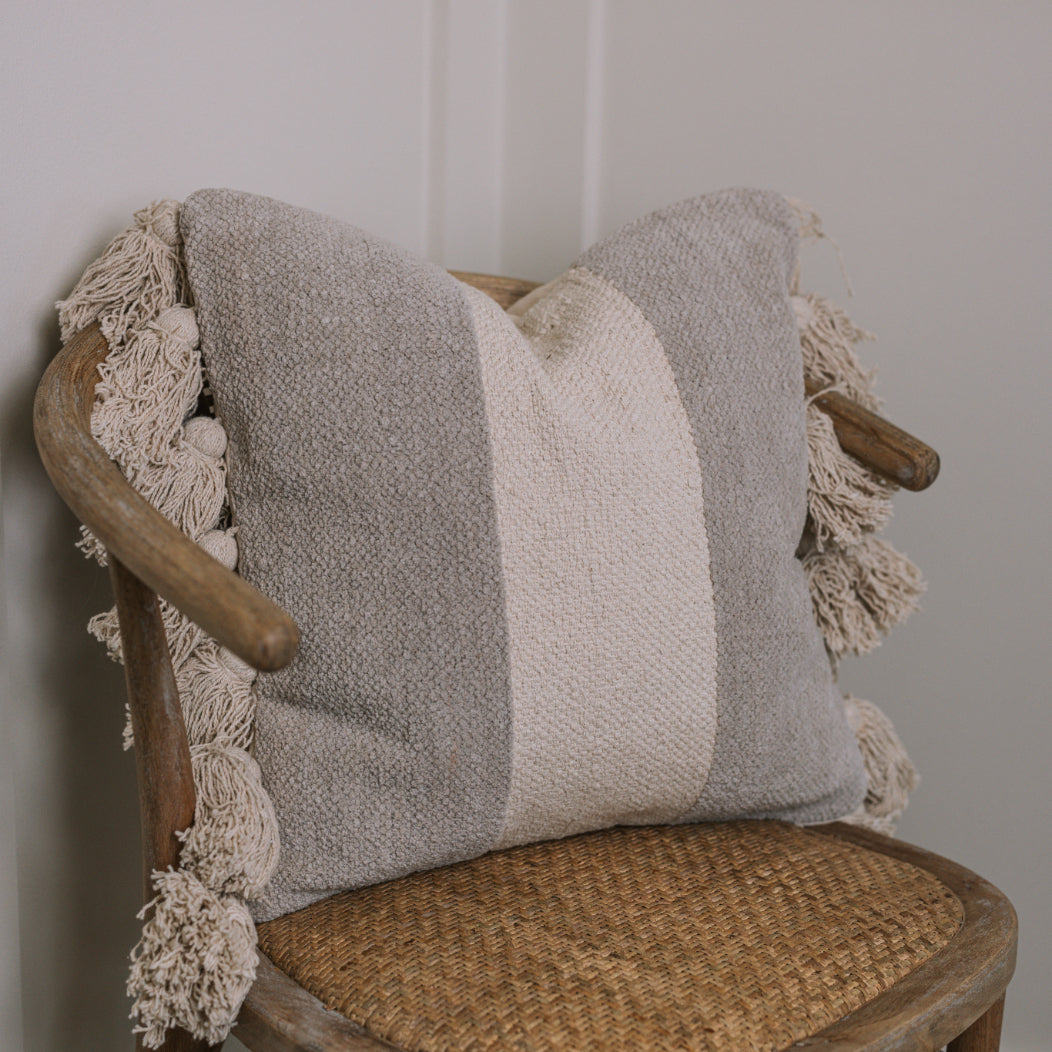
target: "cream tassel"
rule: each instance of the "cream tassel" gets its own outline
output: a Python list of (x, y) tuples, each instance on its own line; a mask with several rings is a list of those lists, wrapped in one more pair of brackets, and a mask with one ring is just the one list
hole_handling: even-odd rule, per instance
[[(151, 324), (146, 329), (130, 331), (124, 344), (100, 364), (95, 407), (92, 418), (92, 434), (103, 448), (127, 470), (136, 471), (146, 464), (163, 462), (180, 435), (184, 420), (195, 409), (202, 386), (200, 357), (195, 344)], [(180, 311), (192, 312), (184, 308), (172, 308), (168, 313)]]
[(808, 505), (815, 543), (821, 551), (830, 543), (843, 547), (858, 543), (866, 532), (881, 528), (892, 515), (891, 495), (895, 487), (867, 469), (841, 449), (831, 419), (811, 400), (808, 404), (806, 414), (808, 450)]
[(167, 200), (154, 203), (134, 214), (136, 223), (116, 237), (97, 260), (89, 266), (69, 297), (59, 303), (61, 339), (66, 342), (78, 331), (97, 321), (112, 347), (123, 339), (125, 332), (147, 318), (155, 317), (166, 307), (188, 298), (188, 286), (179, 248), (178, 202)]
[(908, 802), (909, 795), (919, 784), (919, 776), (891, 722), (878, 707), (867, 701), (849, 696), (845, 700), (845, 710), (850, 724), (855, 733), (867, 775), (867, 793), (862, 805), (844, 821), (892, 836)]
[[(169, 1028), (181, 1027), (214, 1045), (225, 1038), (256, 973), (255, 929), (241, 896), (260, 897), (278, 862), (277, 821), (257, 764), (246, 751), (253, 735), (255, 670), (220, 646), (164, 600), (161, 610), (190, 742), (197, 801), (194, 824), (182, 833), (181, 869), (152, 874), (156, 897), (139, 916), (146, 919), (142, 939), (133, 954), (128, 989), (146, 1047), (160, 1047)], [(140, 494), (223, 565), (233, 570), (238, 558), (235, 529), (219, 530), (226, 509), (225, 430), (213, 417), (191, 418), (203, 389), (198, 330), (180, 251), (177, 202), (161, 202), (136, 214), (136, 225), (115, 239), (60, 307), (63, 340), (97, 320), (111, 348), (100, 368), (91, 431)], [(95, 617), (89, 627), (116, 660), (121, 659), (121, 644), (115, 610)], [(106, 551), (86, 530), (81, 546), (104, 563)], [(125, 731), (125, 747), (132, 745), (130, 724)]]
[(919, 569), (911, 560), (879, 537), (868, 537), (848, 553), (855, 566), (855, 587), (859, 600), (871, 615), (880, 631), (886, 633), (893, 627), (904, 622), (917, 608), (919, 600), (926, 588)]
[[(142, 327), (125, 332), (120, 342), (111, 341), (111, 352), (100, 365), (92, 421), (92, 435), (121, 468), (127, 478), (153, 504), (181, 527), (189, 527), (194, 537), (217, 524), (218, 514), (201, 507), (202, 498), (210, 507), (225, 500), (225, 469), (220, 459), (208, 453), (218, 445), (216, 437), (209, 435), (204, 453), (194, 444), (195, 434), (184, 430), (184, 420), (194, 409), (203, 386), (198, 331), (193, 309), (170, 303), (156, 317), (143, 322)], [(88, 530), (82, 530), (81, 549), (105, 565), (105, 548)], [(189, 495), (199, 476), (206, 475), (204, 497)], [(209, 421), (209, 426), (221, 429), (217, 421)]]
[(164, 464), (148, 464), (128, 479), (150, 503), (192, 539), (197, 540), (219, 524), (226, 499), (226, 470), (223, 460), (203, 453), (184, 439), (180, 439)]
[[(160, 599), (160, 606), (173, 668), (176, 672), (205, 637), (203, 630), (164, 599)], [(88, 624), (89, 633), (106, 646), (108, 655), (114, 661), (122, 664), (121, 642), (116, 607), (93, 617)]]
[(127, 990), (133, 999), (132, 1018), (138, 1020), (133, 1032), (142, 1034), (145, 1047), (159, 1049), (169, 1028), (182, 1027), (199, 1039), (218, 1045), (228, 1036), (231, 1024), (255, 978), (257, 962), (256, 931), (247, 907), (237, 897), (216, 895), (188, 871), (155, 871), (152, 879), (156, 897), (137, 915), (145, 921), (141, 940), (133, 952)]
[(279, 845), (277, 821), (271, 802), (263, 787), (260, 769), (256, 761), (243, 750), (221, 742), (191, 746), (191, 756), (197, 799), (193, 825), (180, 835), (183, 845), (180, 857), (181, 867), (195, 874), (206, 887), (221, 893), (235, 893), (252, 899), (262, 895), (278, 863)]
[(881, 404), (874, 392), (875, 373), (864, 368), (855, 352), (855, 345), (861, 341), (875, 339), (872, 334), (855, 326), (845, 312), (823, 297), (810, 294), (793, 296), (792, 301), (801, 345), (805, 378), (814, 386), (823, 387), (836, 386), (855, 402), (872, 411), (877, 411)]
[(811, 550), (802, 556), (802, 561), (811, 594), (814, 614), (830, 652), (836, 659), (848, 652), (863, 654), (875, 648), (890, 629), (906, 620), (915, 609), (925, 588), (920, 572), (914, 564), (885, 541), (875, 536), (867, 536), (857, 545), (845, 549)]
[(874, 619), (860, 602), (855, 583), (855, 566), (848, 553), (837, 548), (819, 552), (816, 548), (804, 556), (802, 561), (811, 594), (814, 617), (821, 631), (827, 648), (834, 663), (848, 651), (858, 654), (867, 653), (880, 644), (881, 636)]
[(248, 749), (252, 743), (255, 702), (252, 686), (256, 671), (213, 641), (209, 640), (198, 646), (176, 675), (188, 740), (192, 746), (217, 740)]

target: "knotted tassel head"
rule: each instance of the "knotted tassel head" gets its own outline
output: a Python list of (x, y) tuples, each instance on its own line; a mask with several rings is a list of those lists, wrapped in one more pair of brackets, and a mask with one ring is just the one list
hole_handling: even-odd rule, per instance
[(132, 1016), (147, 1048), (160, 1048), (168, 1029), (180, 1027), (212, 1045), (225, 1040), (238, 1010), (255, 978), (257, 961), (255, 928), (246, 905), (236, 897), (215, 894), (189, 872), (169, 870), (152, 874), (156, 896), (138, 915), (145, 920), (141, 940), (133, 952), (127, 992), (133, 999)]

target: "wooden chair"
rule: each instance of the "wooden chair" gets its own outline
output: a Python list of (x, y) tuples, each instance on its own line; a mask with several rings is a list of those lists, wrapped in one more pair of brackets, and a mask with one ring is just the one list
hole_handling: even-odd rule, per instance
[[(613, 830), (520, 848), (326, 900), (297, 914), (260, 925), (259, 973), (234, 1034), (255, 1051), (486, 1048), (681, 1048), (936, 1049), (949, 1041), (952, 1052), (998, 1049), (1004, 992), (1014, 969), (1017, 925), (1012, 907), (998, 890), (963, 867), (907, 844), (840, 823), (805, 830), (779, 823), (746, 822), (656, 829)], [(190, 541), (135, 492), (90, 434), (97, 366), (108, 350), (96, 327), (74, 337), (53, 361), (40, 384), (35, 405), (35, 431), (43, 462), (63, 499), (106, 546), (119, 615), (137, 757), (147, 895), (150, 872), (178, 863), (177, 832), (192, 824), (195, 799), (188, 746), (157, 597), (163, 596), (260, 671), (280, 669), (296, 655), (297, 628), (288, 615)], [(932, 449), (836, 393), (818, 397), (846, 451), (910, 490), (924, 489), (939, 471)], [(509, 279), (457, 273), (506, 307), (535, 286)], [(168, 1035), (168, 1051), (205, 1048), (183, 1032)]]

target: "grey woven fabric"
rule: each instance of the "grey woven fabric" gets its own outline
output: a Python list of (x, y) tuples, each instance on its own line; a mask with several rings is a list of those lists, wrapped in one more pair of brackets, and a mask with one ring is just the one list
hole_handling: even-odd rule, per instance
[(463, 297), (445, 273), (377, 240), (309, 212), (248, 195), (210, 190), (185, 201), (181, 221), (206, 363), (218, 412), (229, 432), (230, 495), (239, 530), (240, 573), (288, 611), (301, 628), (301, 652), (291, 668), (258, 679), (256, 750), (281, 826), (282, 860), (270, 899), (280, 913), (318, 897), (324, 889), (366, 883), (487, 851), (499, 833), (509, 769), (510, 714), (500, 566), (477, 353)]
[(718, 687), (720, 701), (715, 753), (704, 792), (684, 818), (693, 821), (739, 816), (817, 822), (848, 813), (861, 785), (854, 736), (839, 714), (843, 703), (833, 685), (820, 633), (814, 629), (807, 580), (794, 554), (807, 516), (807, 457), (803, 376), (796, 326), (786, 292), (796, 260), (796, 221), (780, 195), (736, 189), (686, 201), (641, 219), (585, 253), (580, 262), (622, 288), (654, 325), (671, 363), (690, 421), (703, 471), (719, 644)]
[(616, 232), (508, 316), (443, 272), (352, 227), (266, 199), (216, 189), (193, 194), (182, 208), (181, 227), (216, 411), (229, 432), (229, 482), (244, 576), (287, 609), (302, 628), (302, 652), (287, 670), (259, 678), (256, 753), (281, 824), (282, 860), (262, 920), (329, 894), (479, 854), (496, 846), (613, 824), (761, 815), (808, 821), (840, 818), (861, 802), (865, 774), (826, 661), (796, 550), (806, 511), (806, 448), (801, 357), (786, 288), (797, 242), (790, 211), (778, 195), (736, 190), (683, 203)]

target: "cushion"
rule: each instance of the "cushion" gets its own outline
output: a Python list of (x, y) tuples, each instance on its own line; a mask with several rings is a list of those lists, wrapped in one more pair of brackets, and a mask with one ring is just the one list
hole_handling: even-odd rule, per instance
[(567, 272), (507, 311), (437, 267), (354, 227), (262, 197), (206, 189), (184, 202), (179, 219), (203, 356), (218, 417), (230, 437), (225, 459), (242, 575), (290, 612), (301, 628), (301, 652), (287, 669), (257, 678), (255, 752), (280, 828), (281, 858), (257, 921), (302, 907), (338, 889), (367, 885), (512, 845), (606, 827), (739, 817), (818, 822), (846, 816), (861, 803), (866, 787), (862, 759), (833, 679), (798, 550), (807, 517), (808, 447), (800, 340), (789, 289), (797, 253), (797, 219), (783, 197), (735, 189), (686, 201), (634, 222), (585, 252)]

